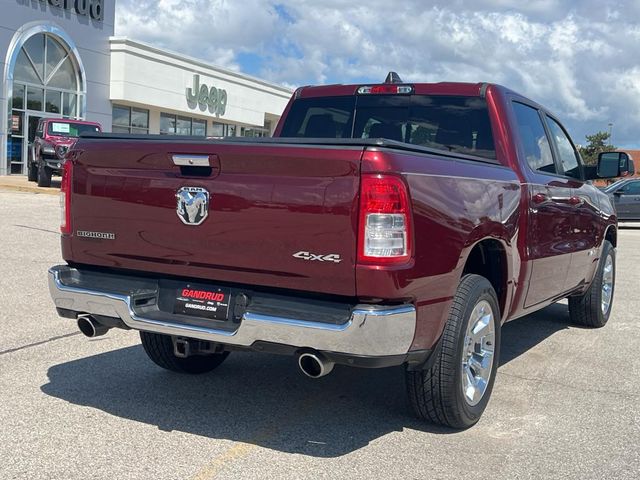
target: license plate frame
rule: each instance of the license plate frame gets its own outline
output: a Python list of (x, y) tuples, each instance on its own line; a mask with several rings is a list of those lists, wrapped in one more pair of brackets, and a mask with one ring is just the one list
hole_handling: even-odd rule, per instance
[(228, 321), (231, 302), (231, 292), (229, 288), (215, 287), (193, 287), (185, 284), (184, 288), (177, 288), (173, 308), (173, 313), (183, 315), (217, 321)]

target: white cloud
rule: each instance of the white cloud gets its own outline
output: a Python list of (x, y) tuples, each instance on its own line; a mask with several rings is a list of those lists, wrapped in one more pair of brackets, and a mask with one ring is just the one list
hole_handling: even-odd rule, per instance
[(487, 81), (501, 83), (528, 96), (552, 109), (565, 121), (576, 142), (583, 143), (585, 134), (607, 129), (608, 122), (614, 122), (614, 139), (617, 143), (640, 146), (640, 95), (638, 51), (640, 44), (640, 2), (623, 2), (615, 0), (578, 0), (571, 2), (556, 0), (457, 0), (425, 2), (420, 0), (351, 2), (344, 0), (289, 0), (232, 2), (228, 0), (118, 0), (117, 34), (125, 35), (292, 86), (308, 84), (382, 81), (389, 70), (395, 70), (408, 81)]

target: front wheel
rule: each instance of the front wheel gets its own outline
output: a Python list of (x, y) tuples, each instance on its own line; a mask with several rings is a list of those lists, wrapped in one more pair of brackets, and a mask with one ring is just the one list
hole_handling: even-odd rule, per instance
[(437, 355), (430, 369), (418, 371), (406, 371), (407, 392), (411, 406), (418, 417), (433, 423), (458, 429), (467, 428), (473, 425), (479, 420), (489, 401), (498, 366), (500, 339), (500, 313), (496, 293), (488, 280), (478, 275), (467, 275), (462, 278), (455, 295), (443, 334), (439, 351), (433, 353)]
[(185, 357), (187, 358), (175, 356), (173, 341), (170, 336), (159, 334), (141, 331), (140, 334), (142, 345), (149, 358), (157, 365), (163, 368), (177, 373), (196, 374), (201, 374), (209, 372), (213, 370), (223, 363), (229, 354), (229, 352), (225, 352), (202, 355), (196, 355)]
[(603, 243), (602, 254), (600, 260), (595, 276), (590, 287), (582, 296), (576, 297), (569, 297), (569, 307), (570, 319), (572, 323), (577, 325), (594, 328), (598, 328), (602, 327), (607, 323), (612, 309), (615, 284), (616, 250), (610, 242), (606, 240)]
[(42, 161), (38, 163), (37, 170), (37, 185), (40, 187), (50, 187), (51, 185), (52, 170), (48, 167)]
[(27, 175), (28, 181), (34, 182), (37, 181), (37, 176), (38, 174), (36, 166), (32, 161), (28, 161), (27, 171)]

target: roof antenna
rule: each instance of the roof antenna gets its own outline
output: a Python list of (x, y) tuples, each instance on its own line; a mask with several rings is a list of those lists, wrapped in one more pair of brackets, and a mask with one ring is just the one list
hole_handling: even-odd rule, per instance
[(384, 82), (386, 84), (394, 84), (403, 83), (402, 79), (400, 77), (397, 73), (392, 71), (393, 72), (389, 72)]

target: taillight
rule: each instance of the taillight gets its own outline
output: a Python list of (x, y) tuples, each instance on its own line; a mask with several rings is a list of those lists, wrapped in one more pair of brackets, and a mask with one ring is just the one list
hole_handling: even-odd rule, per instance
[(60, 191), (61, 223), (60, 230), (63, 235), (70, 235), (72, 232), (70, 213), (71, 209), (71, 194), (73, 162), (68, 158), (64, 163), (63, 166), (62, 178)]
[(387, 175), (371, 174), (364, 174), (361, 179), (360, 202), (360, 227), (358, 245), (358, 263), (365, 264), (404, 264), (410, 260), (412, 252), (411, 225), (411, 214), (407, 186), (401, 178)]

